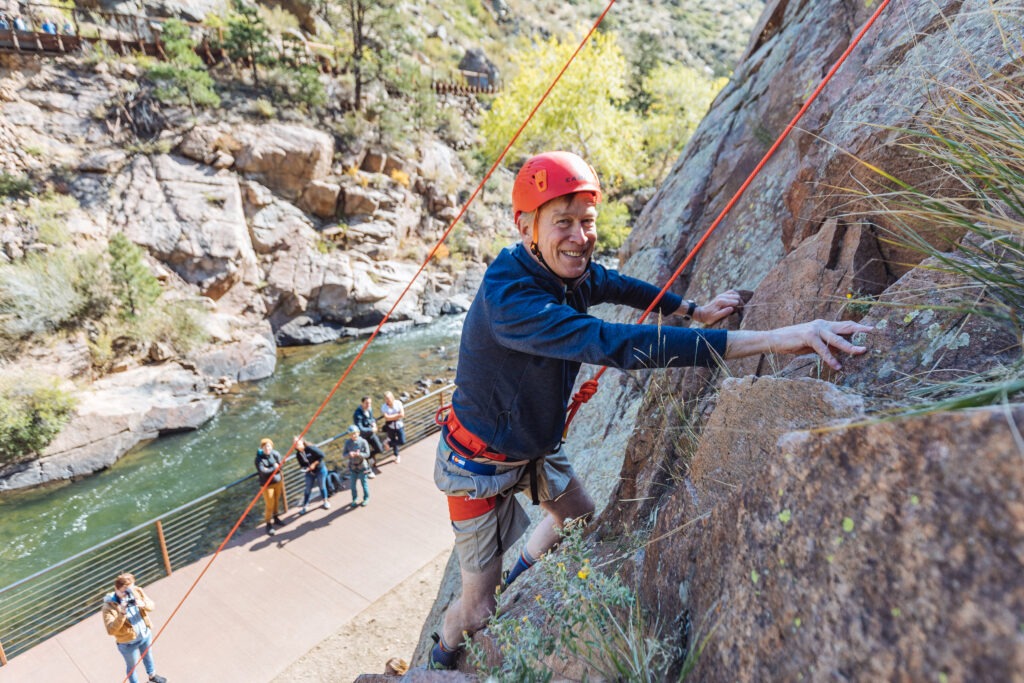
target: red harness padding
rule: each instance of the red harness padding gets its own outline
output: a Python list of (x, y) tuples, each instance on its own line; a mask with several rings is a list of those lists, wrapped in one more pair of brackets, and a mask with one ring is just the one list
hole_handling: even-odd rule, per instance
[(452, 406), (448, 404), (440, 408), (435, 415), (435, 423), (443, 427), (443, 436), (450, 447), (460, 453), (470, 458), (483, 457), (492, 460), (503, 462), (510, 460), (507, 455), (490, 450), (487, 443), (470, 432), (458, 419)]
[(488, 513), (496, 507), (496, 496), (481, 499), (479, 498), (471, 498), (467, 496), (447, 496), (450, 518), (453, 521), (462, 521), (475, 518)]

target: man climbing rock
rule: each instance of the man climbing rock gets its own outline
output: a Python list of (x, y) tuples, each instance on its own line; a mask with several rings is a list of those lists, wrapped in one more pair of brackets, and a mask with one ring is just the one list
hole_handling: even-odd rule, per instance
[[(567, 152), (552, 152), (531, 157), (517, 174), (512, 193), (514, 219), (522, 242), (501, 252), (488, 268), (464, 322), (454, 394), (437, 451), (435, 482), (446, 495), (460, 563), (462, 594), (448, 610), (429, 661), (430, 668), (454, 668), (464, 639), (485, 625), (496, 604), (496, 587), (509, 584), (557, 542), (559, 529), (567, 518), (587, 518), (595, 507), (573, 470), (561, 441), (565, 412), (582, 362), (633, 370), (655, 367), (706, 366), (725, 359), (765, 353), (818, 353), (831, 368), (840, 368), (832, 349), (856, 355), (866, 351), (843, 337), (872, 329), (850, 321), (815, 321), (769, 331), (727, 331), (655, 325), (609, 323), (587, 314), (589, 306), (607, 302), (645, 309), (656, 297), (660, 288), (590, 262), (597, 236), (597, 207), (603, 197), (596, 173), (582, 158)], [(729, 290), (702, 306), (667, 293), (656, 307), (657, 312), (711, 324), (733, 313), (741, 304), (739, 293)], [(502, 583), (502, 553), (524, 534), (529, 521), (513, 494), (524, 491), (548, 513), (531, 534), (520, 556)]]

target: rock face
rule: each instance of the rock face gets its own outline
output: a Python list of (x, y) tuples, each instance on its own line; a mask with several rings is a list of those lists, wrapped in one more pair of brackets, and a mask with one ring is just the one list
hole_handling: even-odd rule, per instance
[(112, 375), (98, 381), (87, 391), (79, 394), (79, 406), (70, 423), (47, 448), (39, 460), (7, 467), (0, 475), (0, 490), (26, 487), (55, 480), (77, 478), (110, 466), (125, 452), (140, 442), (155, 438), (161, 434), (197, 428), (215, 415), (220, 406), (221, 400), (206, 394), (206, 379), (201, 375), (178, 364), (172, 363), (159, 366), (147, 366)]
[[(694, 681), (892, 680), (1020, 680), (1024, 657), (1020, 628), (1024, 602), (1024, 507), (1021, 502), (1020, 439), (1024, 409), (1013, 406), (885, 420), (877, 412), (932, 382), (1020, 362), (1019, 332), (1010, 324), (964, 311), (976, 288), (890, 239), (893, 217), (858, 199), (856, 191), (875, 180), (860, 159), (928, 189), (941, 189), (899, 142), (900, 132), (942, 99), (936, 84), (967, 89), (978, 74), (1017, 73), (1001, 22), (1009, 2), (905, 3), (877, 24), (704, 247), (674, 290), (701, 301), (728, 287), (753, 290), (743, 314), (722, 323), (732, 329), (763, 329), (819, 317), (861, 319), (877, 330), (862, 340), (871, 350), (833, 374), (812, 358), (763, 357), (727, 362), (724, 368), (605, 374), (598, 394), (574, 420), (567, 447), (600, 512), (589, 537), (628, 586), (635, 586), (663, 641), (695, 657)], [(623, 271), (661, 284), (697, 242), (806, 97), (878, 5), (777, 0), (768, 3), (747, 53), (665, 183), (645, 209), (620, 255)], [(507, 619), (543, 618), (529, 597), (546, 587), (527, 572), (501, 609)], [(604, 309), (603, 318), (634, 321), (636, 313)], [(641, 548), (622, 560), (623, 538), (634, 538)], [(486, 653), (496, 651), (486, 630), (475, 637)], [(665, 679), (675, 679), (684, 662), (679, 658)]]
[(311, 181), (322, 179), (330, 172), (334, 150), (334, 141), (327, 134), (304, 127), (279, 124), (269, 124), (261, 127), (244, 127), (236, 133), (239, 148), (235, 156), (235, 168), (244, 175), (256, 177), (269, 187), (289, 200), (298, 199)]
[(166, 263), (187, 282), (197, 285), (202, 293), (216, 300), (255, 267), (255, 258), (244, 217), (239, 186), (234, 177), (220, 175), (208, 167), (167, 155), (152, 157), (138, 156), (114, 182), (114, 193), (121, 201), (110, 208), (113, 222), (132, 241), (146, 248), (160, 260)]
[[(694, 639), (709, 636), (693, 675), (698, 680), (823, 680), (841, 677), (851, 680), (1017, 680), (1024, 666), (1019, 628), (1024, 606), (1024, 508), (1019, 448), (1006, 421), (1024, 428), (1024, 409), (1008, 414), (999, 408), (884, 423), (824, 434), (797, 433), (783, 439), (764, 460), (756, 486), (744, 488), (684, 538), (672, 538), (648, 556), (645, 572), (648, 602), (691, 615)], [(693, 515), (686, 504), (668, 507), (656, 531), (667, 531)]]

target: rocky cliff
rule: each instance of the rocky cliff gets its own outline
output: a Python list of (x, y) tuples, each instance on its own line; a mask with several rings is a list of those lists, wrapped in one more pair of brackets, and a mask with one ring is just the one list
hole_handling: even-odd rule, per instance
[[(109, 465), (137, 443), (163, 433), (195, 428), (217, 412), (217, 393), (235, 382), (264, 378), (274, 371), (277, 345), (318, 343), (363, 333), (380, 322), (416, 272), (421, 260), (457, 213), (457, 192), (469, 179), (455, 151), (426, 133), (400, 154), (362, 138), (340, 142), (312, 119), (291, 115), (286, 123), (247, 114), (248, 100), (241, 96), (230, 111), (197, 115), (145, 98), (136, 85), (142, 69), (133, 59), (110, 59), (94, 53), (47, 60), (4, 53), (0, 58), (0, 170), (6, 177), (26, 177), (64, 202), (66, 240), (76, 251), (101, 250), (117, 232), (145, 250), (147, 262), (171, 297), (191, 301), (205, 310), (204, 331), (209, 343), (183, 354), (161, 342), (114, 360), (116, 375), (105, 377), (89, 361), (96, 330), (83, 329), (45, 343), (32, 342), (4, 350), (4, 361), (61, 378), (78, 399), (76, 415), (39, 458), (0, 467), (0, 490), (83, 476)], [(460, 259), (426, 270), (390, 317), (392, 327), (410, 326), (465, 309), (473, 273), (481, 270), (475, 239), (466, 239)], [(17, 263), (27, 255), (54, 250), (40, 238), (39, 198), (7, 199), (0, 207), (0, 262)], [(482, 205), (474, 216), (499, 226)]]
[[(1021, 12), (1009, 2), (894, 2), (706, 245), (675, 289), (699, 301), (729, 287), (753, 291), (741, 317), (728, 326), (761, 330), (812, 318), (860, 318), (875, 327), (866, 356), (845, 360), (842, 373), (825, 372), (813, 358), (763, 357), (728, 363), (719, 369), (605, 375), (598, 396), (583, 408), (569, 435), (575, 464), (597, 496), (600, 515), (587, 536), (602, 564), (637, 589), (650, 631), (686, 656), (691, 681), (877, 680), (1024, 681), (1024, 513), (1020, 459), (1024, 412), (1016, 405), (903, 418), (882, 412), (924, 378), (951, 377), (1020, 361), (1019, 328), (962, 312), (960, 294), (982, 288), (949, 274), (893, 240), (893, 215), (859, 199), (860, 190), (877, 180), (868, 164), (917, 183), (928, 182), (926, 167), (900, 142), (943, 101), (935, 94), (1019, 71)], [(662, 283), (699, 238), (878, 4), (777, 0), (768, 3), (737, 71), (636, 226), (621, 256), (623, 271)], [(503, 598), (502, 619), (546, 622), (543, 602), (559, 598), (551, 583), (535, 572)], [(578, 680), (588, 669), (576, 659), (555, 657), (545, 660), (555, 676)], [(454, 574), (441, 590), (428, 632), (458, 589)], [(474, 639), (492, 657), (498, 649), (489, 630)], [(610, 309), (602, 314), (621, 321), (636, 319), (633, 313)], [(666, 676), (675, 677), (685, 665), (681, 654)], [(850, 297), (877, 303), (859, 308), (848, 305)]]

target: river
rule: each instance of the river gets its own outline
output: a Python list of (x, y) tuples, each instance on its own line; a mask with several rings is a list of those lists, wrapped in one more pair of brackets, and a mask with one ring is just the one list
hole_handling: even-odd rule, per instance
[[(364, 343), (361, 338), (322, 345), (279, 349), (277, 369), (271, 378), (239, 385), (226, 397), (219, 414), (196, 431), (165, 436), (135, 448), (107, 470), (78, 481), (0, 494), (0, 588), (252, 472), (254, 454), (262, 437), (269, 436), (283, 454), (290, 445), (292, 436), (300, 432)], [(397, 334), (378, 336), (310, 430), (307, 439), (315, 443), (341, 431), (350, 424), (352, 413), (363, 395), (373, 395), (376, 413), (385, 390), (414, 393), (417, 380), (453, 377), (463, 317), (446, 317), (432, 324)]]

